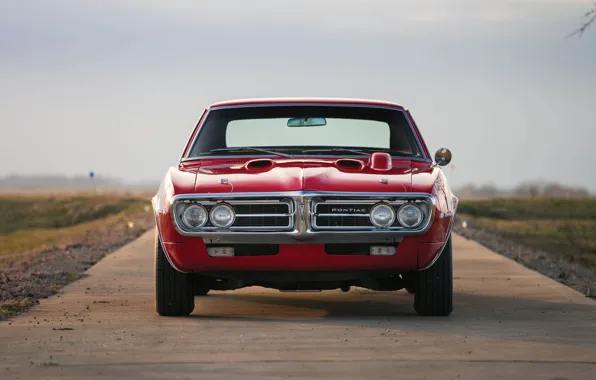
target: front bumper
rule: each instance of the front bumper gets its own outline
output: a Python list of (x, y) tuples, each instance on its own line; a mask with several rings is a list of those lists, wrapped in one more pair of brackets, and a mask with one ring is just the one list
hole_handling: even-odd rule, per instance
[(257, 233), (237, 232), (225, 232), (219, 233), (215, 232), (203, 233), (192, 236), (199, 237), (207, 244), (249, 244), (254, 243), (287, 245), (304, 244), (347, 243), (398, 243), (402, 241), (404, 236), (401, 234), (393, 232), (359, 232), (337, 231), (308, 231), (274, 232), (261, 232)]
[(325, 252), (324, 244), (306, 244), (280, 245), (280, 250), (278, 254), (270, 256), (256, 256), (212, 257), (208, 255), (206, 245), (202, 239), (188, 238), (185, 242), (171, 243), (163, 243), (164, 249), (171, 264), (178, 270), (182, 272), (213, 273), (225, 271), (336, 271), (365, 270), (390, 270), (400, 273), (404, 273), (422, 268), (430, 264), (441, 250), (444, 243), (421, 243), (419, 237), (406, 237), (398, 245), (395, 255), (389, 256), (374, 256), (330, 255)]

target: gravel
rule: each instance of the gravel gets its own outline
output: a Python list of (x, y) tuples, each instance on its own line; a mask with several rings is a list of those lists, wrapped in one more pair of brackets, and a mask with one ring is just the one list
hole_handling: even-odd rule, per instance
[(454, 227), (454, 232), (463, 237), (477, 242), (486, 247), (550, 278), (572, 288), (593, 299), (596, 299), (596, 273), (590, 269), (578, 263), (568, 261), (565, 257), (551, 252), (547, 252), (530, 248), (516, 243), (493, 232), (467, 222), (464, 227), (462, 220), (457, 218)]
[(39, 299), (46, 298), (59, 292), (62, 287), (76, 280), (85, 276), (84, 272), (108, 254), (112, 252), (134, 240), (154, 225), (154, 219), (152, 213), (131, 217), (127, 222), (105, 230), (99, 230), (90, 234), (81, 241), (62, 249), (56, 248), (33, 254), (22, 254), (0, 258), (0, 320), (5, 320), (39, 302)]

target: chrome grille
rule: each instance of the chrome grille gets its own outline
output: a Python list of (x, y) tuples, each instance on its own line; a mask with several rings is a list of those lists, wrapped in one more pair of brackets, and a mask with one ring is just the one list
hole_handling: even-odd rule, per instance
[[(198, 236), (210, 243), (252, 243), (261, 239), (280, 244), (306, 244), (314, 242), (328, 242), (335, 240), (342, 242), (377, 242), (379, 238), (395, 241), (403, 236), (416, 235), (426, 232), (430, 228), (435, 210), (435, 200), (432, 195), (424, 193), (377, 193), (355, 192), (288, 191), (288, 192), (254, 193), (224, 193), (177, 195), (173, 197), (169, 207), (171, 217), (178, 232), (185, 236)], [(379, 228), (371, 224), (369, 214), (373, 206), (380, 202), (387, 203), (397, 211), (405, 203), (414, 202), (422, 206), (424, 219), (420, 225), (414, 228), (405, 228), (397, 222), (386, 228)], [(191, 230), (181, 222), (181, 216), (187, 204), (199, 204), (206, 208), (208, 212), (216, 205), (223, 202), (231, 206), (236, 212), (234, 223), (229, 228), (219, 228), (209, 223), (195, 230)], [(158, 212), (165, 214), (164, 209), (159, 209), (159, 202), (155, 201), (154, 206)], [(345, 232), (340, 235), (333, 232)], [(450, 211), (446, 216), (453, 216)]]
[[(294, 212), (293, 201), (288, 199), (274, 199), (257, 200), (243, 199), (241, 200), (225, 200), (224, 202), (232, 207), (235, 213), (235, 222), (226, 230), (244, 230), (267, 231), (279, 231), (292, 230), (294, 227)], [(182, 201), (181, 204), (195, 203), (204, 206), (209, 213), (214, 206), (221, 202), (213, 200), (190, 200), (188, 201)], [(210, 231), (219, 230), (209, 220), (201, 230)], [(182, 207), (177, 210), (176, 218), (181, 221), (181, 214), (184, 208)]]
[(316, 222), (318, 227), (363, 227), (374, 227), (369, 218), (368, 215), (364, 216), (355, 216), (348, 215), (344, 216), (317, 216)]
[(288, 227), (289, 223), (288, 216), (247, 216), (245, 217), (237, 218), (232, 226), (237, 227), (263, 227), (267, 226), (274, 227)]
[(280, 202), (276, 203), (244, 203), (234, 204), (232, 201), (232, 205), (237, 214), (289, 214), (289, 204)]
[[(370, 212), (373, 206), (379, 202), (383, 202), (387, 203), (393, 207), (396, 213), (401, 205), (410, 202), (414, 202), (422, 206), (423, 212), (425, 221), (429, 216), (430, 209), (426, 200), (418, 199), (407, 200), (405, 199), (394, 200), (380, 199), (368, 199), (364, 200), (352, 199), (330, 199), (318, 198), (312, 200), (311, 207), (311, 226), (313, 230), (370, 230), (377, 229), (370, 220)], [(399, 230), (405, 228), (397, 220), (387, 229)]]

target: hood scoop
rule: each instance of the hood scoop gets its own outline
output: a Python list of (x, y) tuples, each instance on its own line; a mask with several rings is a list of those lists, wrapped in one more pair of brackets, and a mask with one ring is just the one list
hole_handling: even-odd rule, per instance
[(248, 171), (255, 172), (262, 172), (267, 171), (273, 168), (275, 165), (274, 161), (270, 159), (254, 159), (256, 160), (252, 160), (248, 161), (245, 165), (245, 167)]
[(364, 164), (361, 161), (353, 159), (340, 159), (336, 161), (335, 160), (335, 165), (338, 169), (346, 171), (360, 171), (364, 168)]

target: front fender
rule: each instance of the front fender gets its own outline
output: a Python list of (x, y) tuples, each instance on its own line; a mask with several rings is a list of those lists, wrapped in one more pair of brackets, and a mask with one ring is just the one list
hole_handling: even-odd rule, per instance
[(459, 200), (453, 193), (447, 181), (445, 174), (441, 169), (436, 168), (433, 170), (434, 180), (430, 193), (434, 196), (436, 200), (434, 220), (430, 229), (420, 238), (419, 243), (418, 268), (421, 270), (428, 268), (437, 260), (449, 238), (455, 221), (456, 212)]

